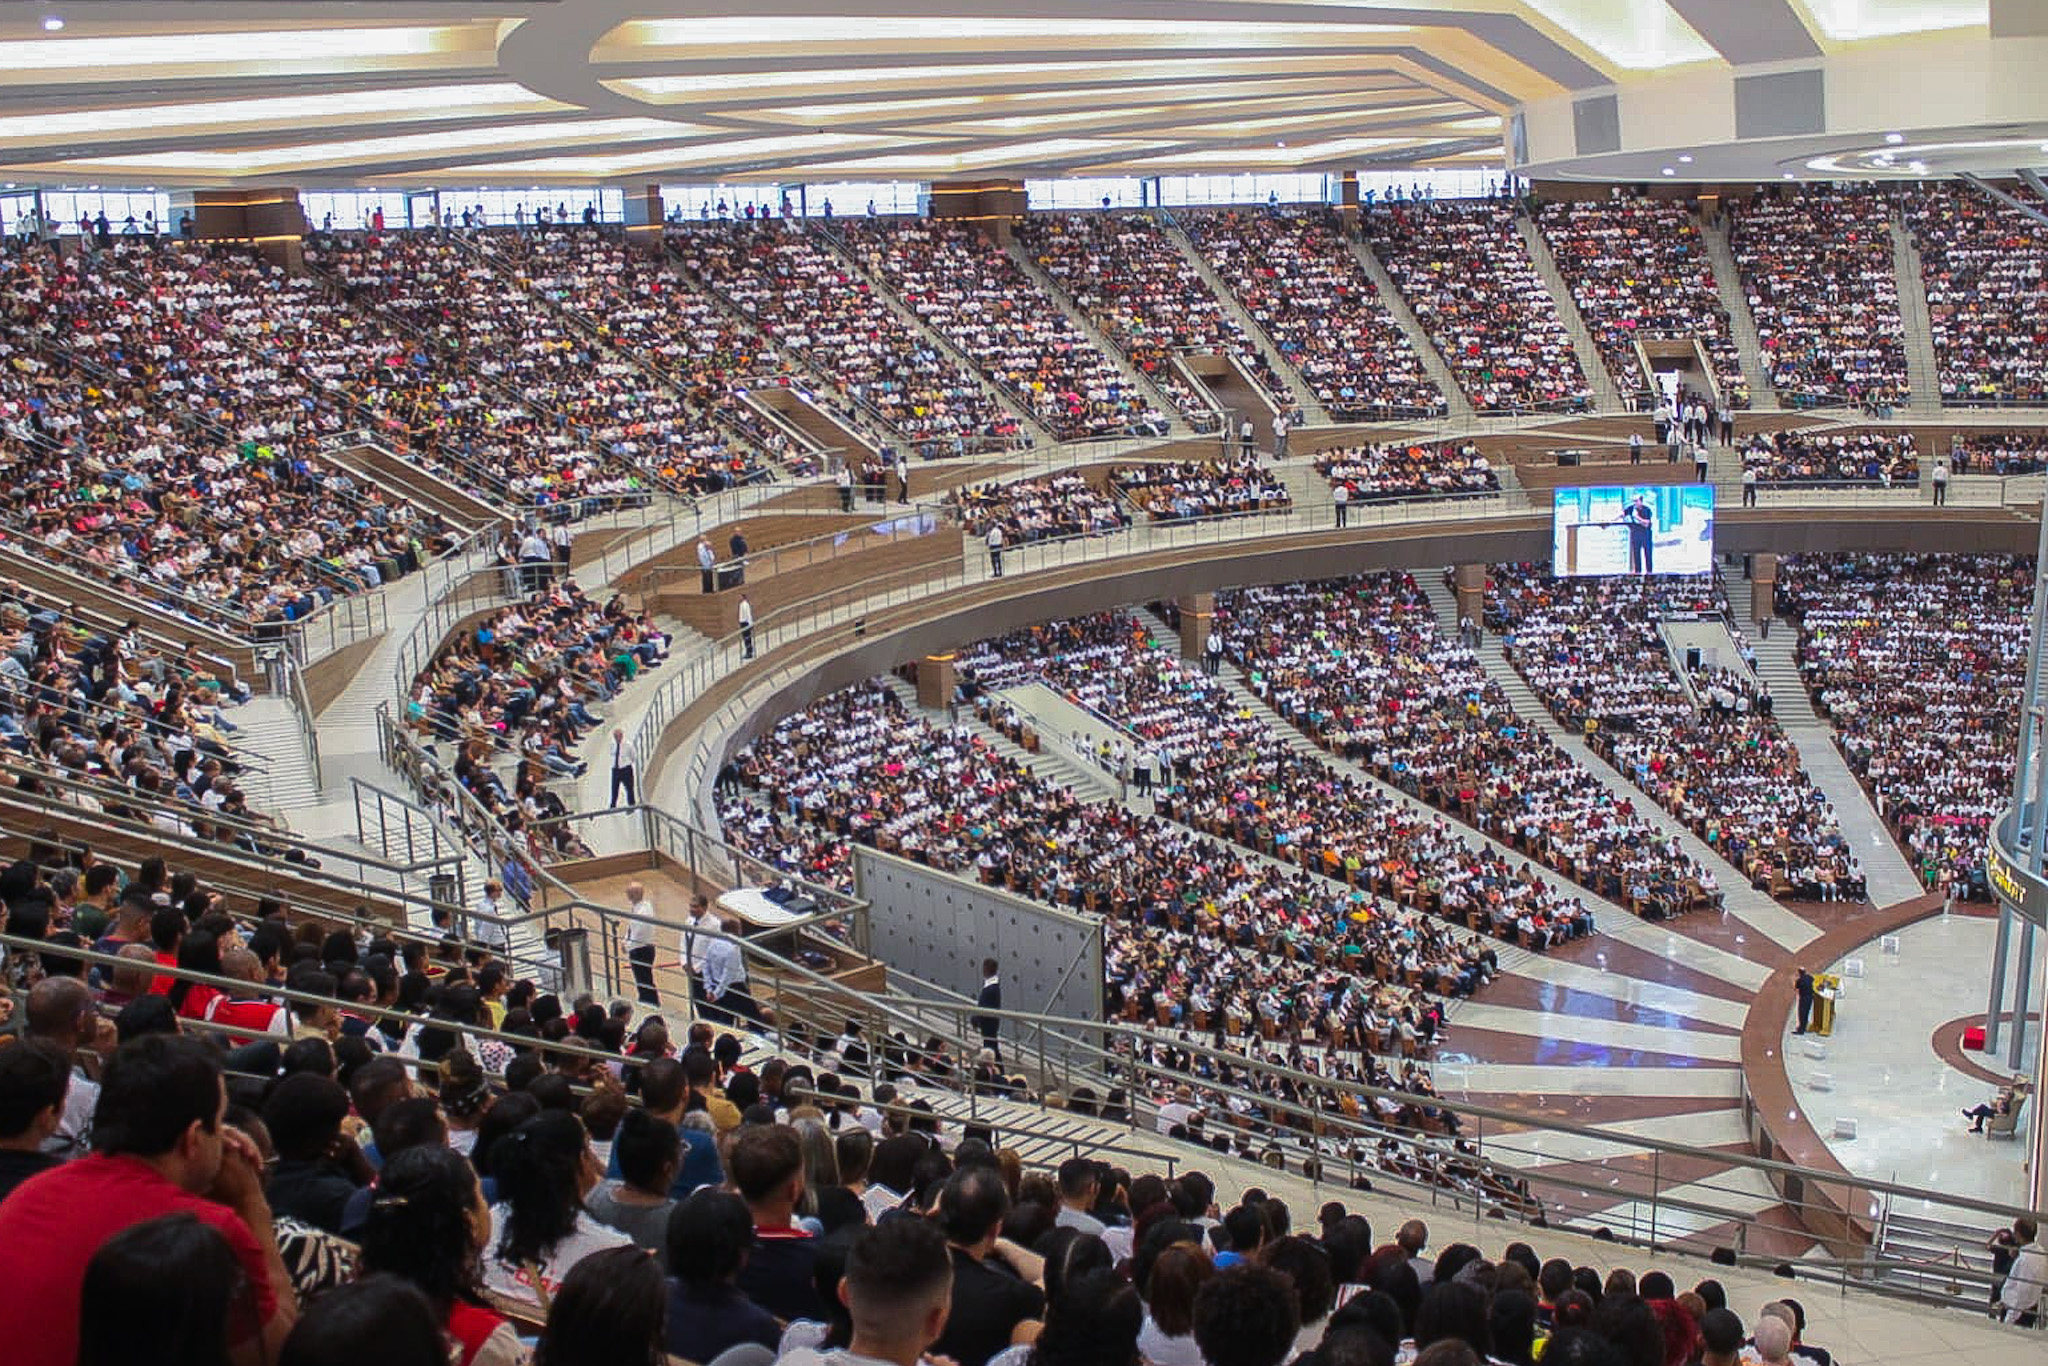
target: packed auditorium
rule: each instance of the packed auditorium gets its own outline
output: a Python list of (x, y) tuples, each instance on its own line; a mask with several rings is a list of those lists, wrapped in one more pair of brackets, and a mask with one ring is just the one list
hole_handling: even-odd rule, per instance
[(57, 1366), (1901, 1366), (2038, 1362), (2047, 1325), (2048, 575), (2048, 23), (2032, 0), (1688, 0), (1146, 5), (710, 4), (122, 5), (53, 0), (0, 16), (0, 311), (0, 1361)]

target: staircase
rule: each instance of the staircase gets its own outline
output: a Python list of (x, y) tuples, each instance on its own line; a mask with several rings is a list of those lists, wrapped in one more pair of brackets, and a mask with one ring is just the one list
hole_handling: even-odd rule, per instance
[(1890, 228), (1910, 395), (1906, 411), (1912, 415), (1939, 416), (1942, 407), (1938, 360), (1932, 338), (1931, 321), (1919, 254), (1903, 221), (1894, 216)]
[[(996, 730), (983, 724), (970, 707), (960, 707), (958, 724), (967, 728), (998, 754), (1027, 769), (1044, 782), (1067, 788), (1083, 800), (1119, 800), (1119, 782), (1066, 747), (1061, 737), (1041, 731), (1041, 748), (1034, 754)], [(925, 708), (919, 703), (914, 685), (892, 673), (881, 679), (889, 691), (911, 712), (942, 728), (948, 724), (947, 713)]]
[(1797, 745), (1803, 769), (1831, 803), (1843, 834), (1863, 864), (1871, 902), (1882, 907), (1923, 895), (1925, 890), (1838, 748), (1832, 727), (1816, 713), (1796, 662), (1796, 632), (1790, 623), (1780, 623), (1770, 636), (1753, 642), (1756, 676), (1770, 691), (1775, 716), (1783, 732)]
[(1698, 225), (1723, 305), (1728, 314), (1742, 372), (1749, 385), (1752, 408), (1758, 410), (1779, 410), (1783, 407), (1763, 365), (1760, 339), (1736, 262), (1725, 223), (1711, 224), (1701, 221)]
[(1891, 1213), (1882, 1218), (1878, 1254), (1881, 1259), (1913, 1262), (1921, 1265), (1885, 1268), (1878, 1273), (1878, 1282), (1931, 1296), (1944, 1296), (1954, 1289), (1987, 1303), (1993, 1277), (1991, 1260), (1987, 1245), (1989, 1234), (1977, 1228), (1918, 1215)]
[(917, 336), (967, 374), (978, 378), (982, 388), (1006, 412), (1018, 421), (1038, 442), (1057, 445), (1058, 438), (1009, 393), (987, 379), (982, 368), (937, 329), (929, 325), (876, 273), (869, 270), (866, 262), (835, 232), (822, 231), (818, 237), (859, 276), (868, 283), (874, 297), (892, 312)]
[(1525, 214), (1517, 214), (1517, 227), (1536, 271), (1548, 290), (1593, 394), (1596, 410), (1605, 413), (1619, 413), (1626, 410), (1623, 399), (1577, 307), (1571, 291), (1534, 219)]
[(1003, 245), (1011, 260), (1046, 296), (1089, 342), (1114, 363), (1126, 383), (1147, 396), (1154, 406), (1169, 416), (1171, 435), (1184, 437), (1195, 435), (1194, 430), (1176, 404), (1136, 368), (1122, 350), (1099, 330), (1091, 318), (1014, 239)]
[(1245, 336), (1258, 346), (1288, 389), (1291, 400), (1311, 424), (1329, 424), (1332, 419), (1310, 386), (1285, 358), (1283, 352), (1249, 314), (1230, 287), (1201, 254), (1185, 231), (1163, 214), (1161, 220), (1165, 234), (1199, 275), (1225, 311), (1236, 323)]
[(1418, 357), (1425, 371), (1443, 394), (1448, 404), (1447, 416), (1454, 420), (1471, 421), (1476, 417), (1474, 408), (1441, 355), (1410, 309), (1391, 277), (1367, 245), (1357, 240), (1347, 240), (1348, 247), (1378, 291), (1381, 301)]
[(237, 707), (223, 708), (222, 715), (239, 731), (226, 737), (233, 749), (246, 752), (253, 765), (261, 762), (264, 772), (248, 767), (238, 781), (250, 796), (252, 807), (285, 818), (320, 801), (321, 784), (305, 744), (297, 708), (291, 697), (258, 696)]

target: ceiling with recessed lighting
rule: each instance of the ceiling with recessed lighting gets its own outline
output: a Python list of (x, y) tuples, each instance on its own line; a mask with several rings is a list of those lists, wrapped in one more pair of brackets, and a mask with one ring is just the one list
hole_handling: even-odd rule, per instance
[[(1119, 0), (1033, 0), (999, 8), (980, 0), (521, 0), (146, 4), (112, 0), (10, 4), (0, 24), (0, 172), (17, 181), (234, 185), (635, 183), (655, 180), (986, 179), (1030, 176), (1399, 169), (1514, 164), (1541, 174), (1620, 176), (1762, 174), (1795, 159), (1876, 154), (1885, 128), (1908, 127), (1915, 145), (1971, 141), (1988, 119), (1909, 119), (1898, 81), (1880, 125), (1851, 126), (1852, 86), (1836, 99), (1834, 70), (1911, 61), (1915, 52), (2038, 50), (2048, 37), (2040, 0)], [(1821, 145), (1794, 148), (1778, 127), (1744, 127), (1744, 79), (1808, 70), (1826, 82)], [(1615, 126), (1587, 144), (1584, 105), (1612, 99)], [(2002, 138), (2018, 146), (2040, 109), (2015, 109)], [(2018, 104), (2048, 104), (2037, 75), (2014, 96)]]

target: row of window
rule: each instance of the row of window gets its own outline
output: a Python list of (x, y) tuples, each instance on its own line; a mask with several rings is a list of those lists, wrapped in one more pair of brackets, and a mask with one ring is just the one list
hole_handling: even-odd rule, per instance
[[(590, 210), (604, 224), (626, 221), (625, 191), (604, 187), (575, 189), (307, 190), (299, 195), (309, 226), (316, 229), (359, 230), (372, 226), (380, 212), (387, 228), (426, 228), (439, 223), (504, 225), (583, 220)], [(1322, 174), (1286, 173), (1026, 180), (1027, 205), (1034, 211), (1257, 203), (1335, 203), (1342, 177)], [(661, 185), (665, 212), (683, 220), (758, 217), (839, 217), (917, 215), (928, 207), (929, 186), (915, 181), (758, 184)], [(43, 211), (58, 232), (72, 233), (104, 213), (113, 233), (173, 230), (169, 194), (150, 190), (43, 190)], [(1404, 173), (1362, 173), (1357, 176), (1361, 198), (1469, 198), (1496, 194), (1501, 186), (1501, 171), (1460, 170)], [(0, 210), (8, 227), (26, 232), (33, 212), (33, 190), (0, 191)]]

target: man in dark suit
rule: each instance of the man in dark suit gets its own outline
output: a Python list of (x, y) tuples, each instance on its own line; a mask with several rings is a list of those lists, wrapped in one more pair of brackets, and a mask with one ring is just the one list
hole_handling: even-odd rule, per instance
[[(983, 1011), (998, 1011), (1003, 1009), (997, 959), (987, 958), (982, 961), (983, 982), (977, 998), (977, 1009)], [(972, 1020), (982, 1037), (983, 1045), (1000, 1059), (999, 1033), (1001, 1020), (993, 1015), (976, 1015)]]
[(1649, 574), (1653, 572), (1653, 541), (1655, 526), (1655, 517), (1645, 494), (1639, 493), (1624, 511), (1623, 520), (1629, 532), (1631, 573)]
[(1797, 1009), (1795, 1034), (1807, 1033), (1816, 996), (1815, 979), (1802, 965), (1797, 971), (1796, 985), (1797, 997)]

